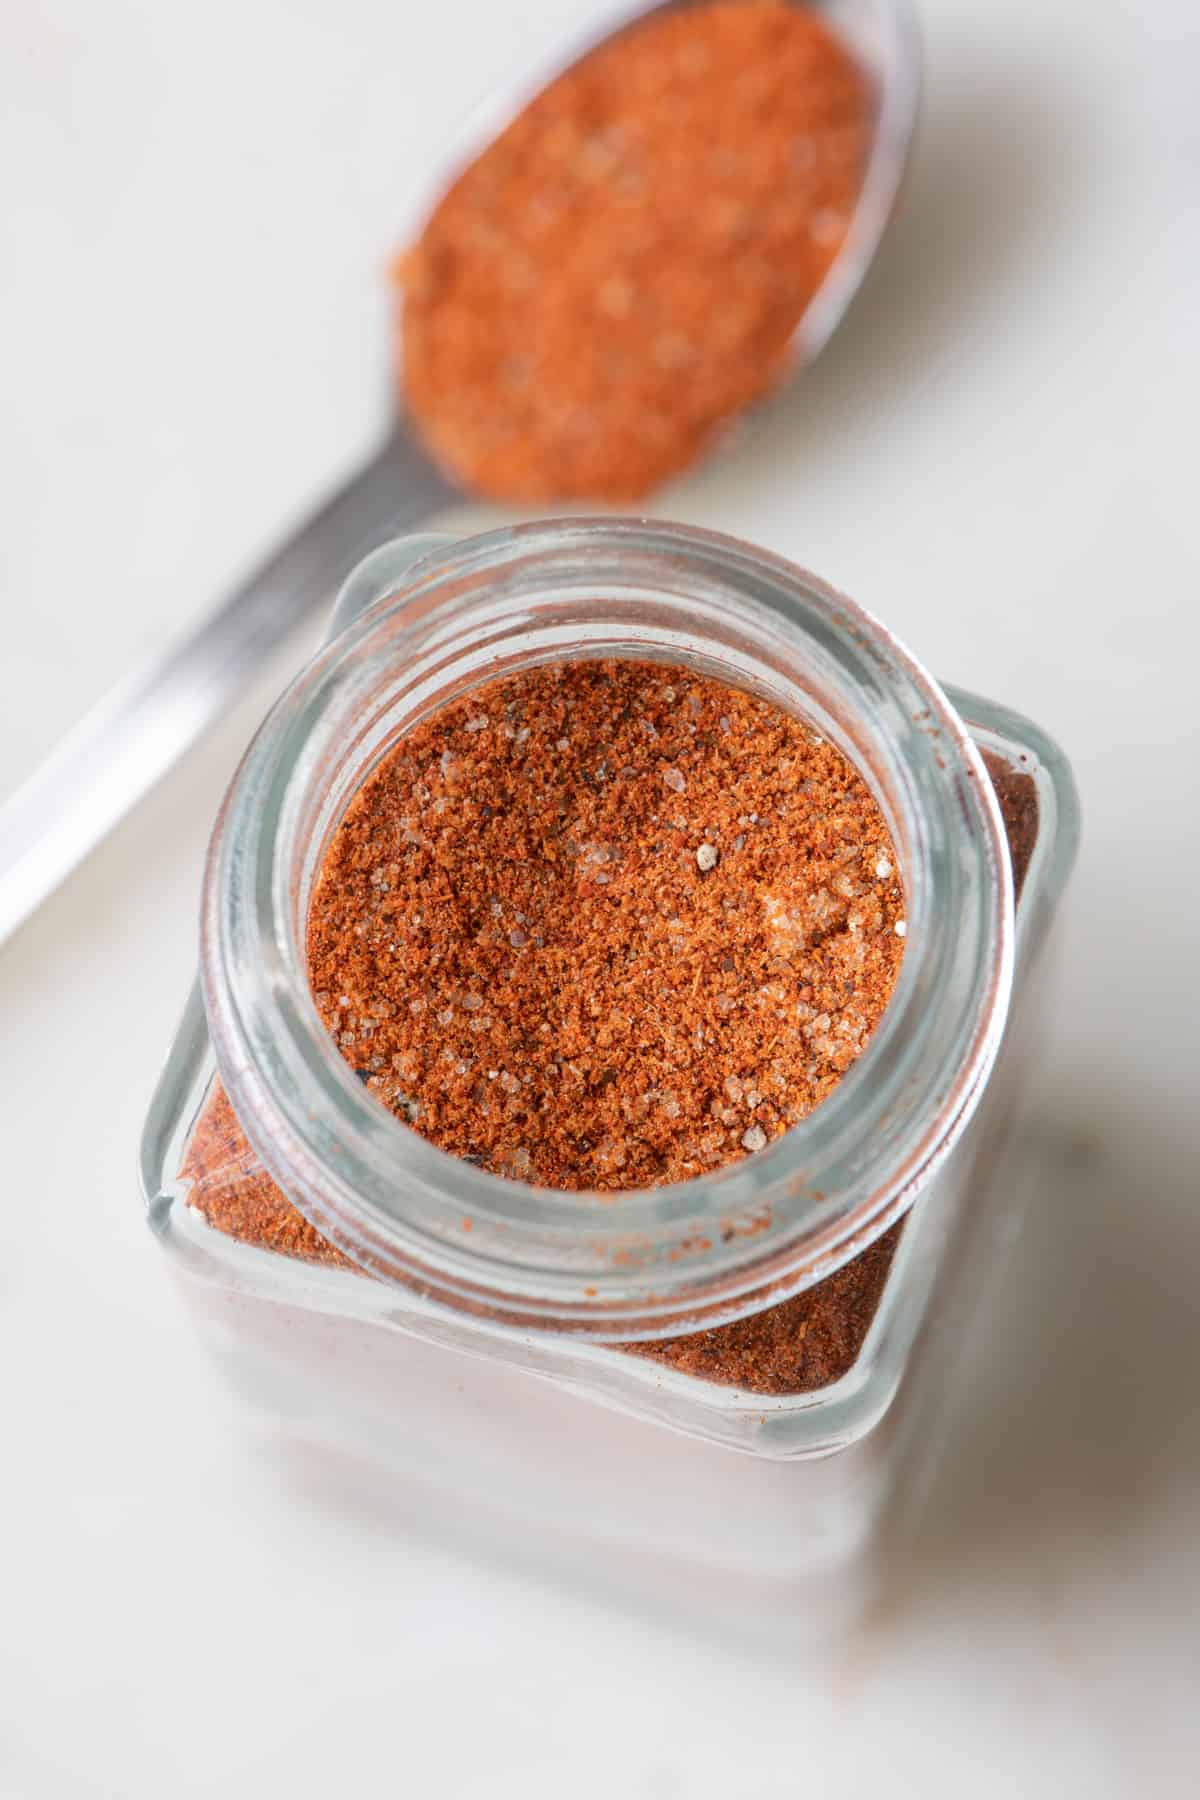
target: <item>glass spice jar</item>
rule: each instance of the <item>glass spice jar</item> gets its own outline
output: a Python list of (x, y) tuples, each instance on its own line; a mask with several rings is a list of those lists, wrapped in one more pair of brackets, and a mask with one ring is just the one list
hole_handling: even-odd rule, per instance
[[(205, 1339), (258, 1414), (295, 1438), (394, 1471), (434, 1518), (589, 1575), (747, 1611), (830, 1621), (861, 1593), (876, 1549), (927, 1475), (980, 1282), (1018, 1198), (998, 1158), (1017, 1074), (1030, 1062), (1031, 967), (1070, 868), (1079, 828), (1075, 790), (1062, 753), (1028, 721), (982, 698), (939, 687), (876, 619), (791, 563), (735, 540), (676, 525), (604, 519), (539, 523), (468, 539), (408, 538), (383, 547), (352, 573), (336, 604), (331, 639), (268, 715), (232, 783), (214, 833), (204, 887), (201, 971), (147, 1119), (140, 1164), (151, 1224)], [(870, 786), (897, 848), (907, 908), (907, 943), (897, 989), (868, 1047), (823, 1104), (758, 1155), (674, 1187), (602, 1194), (540, 1190), (449, 1157), (392, 1117), (361, 1085), (324, 1030), (306, 983), (304, 941), (308, 903), (327, 843), (360, 783), (408, 725), (484, 681), (539, 662), (628, 655), (686, 665), (772, 699), (837, 744)], [(771, 1393), (731, 1384), (719, 1348), (745, 1321), (807, 1324), (820, 1310), (841, 1347), (817, 1385)], [(1024, 1029), (1016, 1037), (1008, 1017), (1015, 972)], [(705, 1356), (672, 1357), (675, 1345), (701, 1345)]]

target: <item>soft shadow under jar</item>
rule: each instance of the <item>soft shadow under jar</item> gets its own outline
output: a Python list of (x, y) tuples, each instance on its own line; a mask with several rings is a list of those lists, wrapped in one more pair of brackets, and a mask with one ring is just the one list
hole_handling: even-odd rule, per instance
[[(727, 538), (646, 522), (581, 521), (532, 526), (435, 548), (387, 547), (347, 585), (336, 637), (290, 689), (251, 745), (217, 824), (206, 882), (201, 975), (216, 1072), (197, 1006), (191, 1009), (147, 1127), (151, 1213), (212, 1342), (296, 1433), (355, 1450), (497, 1513), (568, 1537), (748, 1574), (799, 1576), (864, 1546), (899, 1475), (889, 1414), (977, 1186), (977, 1115), (1005, 1029), (1014, 957), (1013, 866), (1026, 881), (1021, 935), (1031, 942), (1070, 860), (1075, 815), (1062, 758), (1030, 727), (977, 701), (963, 714), (875, 619), (790, 564)], [(505, 793), (527, 823), (532, 804), (524, 718), (563, 723), (555, 754), (586, 761), (589, 837), (546, 831), (494, 883), (444, 866), (445, 829), (499, 843)], [(588, 973), (563, 936), (574, 891), (581, 917), (611, 904), (613, 887), (632, 901), (624, 967), (643, 1006), (615, 1027), (609, 1007), (589, 1041)], [(804, 790), (841, 832), (803, 841), (828, 861), (805, 890), (799, 864), (746, 862), (751, 835)], [(689, 905), (750, 894), (757, 933), (740, 980), (736, 924), (715, 961), (669, 948)], [(557, 857), (554, 978), (515, 1019), (504, 982), (538, 935), (536, 860)], [(704, 1091), (687, 1077), (759, 988), (776, 987), (774, 1037)], [(855, 911), (858, 933), (890, 945), (869, 1018), (840, 964), (841, 1009), (814, 982)], [(609, 732), (628, 790), (614, 807), (598, 726), (572, 747), (572, 734), (600, 686), (620, 698)], [(337, 914), (343, 986), (309, 983), (310, 922)], [(772, 804), (728, 807), (739, 781), (700, 752), (731, 737)], [(497, 799), (454, 772), (492, 732), (512, 731), (493, 767)], [(686, 1134), (657, 1123), (620, 1135), (610, 1100), (689, 1112)], [(570, 1171), (561, 1150), (574, 1094), (593, 1108)], [(662, 862), (658, 912), (628, 850), (635, 840)], [(385, 925), (403, 928), (397, 982), (384, 984)], [(340, 857), (349, 888), (322, 915), (322, 878)], [(559, 1162), (539, 1168), (538, 1118), (555, 1126)], [(650, 1071), (646, 1011), (654, 986), (662, 990)], [(471, 1098), (498, 1121), (489, 1136), (470, 1126)], [(423, 921), (409, 851), (437, 919)], [(400, 768), (390, 810), (366, 815)], [(444, 1049), (450, 1076), (430, 1082), (431, 1059)], [(413, 756), (436, 749), (439, 785)], [(545, 1083), (575, 1084), (555, 1110)], [(811, 1063), (802, 1099), (794, 1049)], [(634, 1144), (639, 1186), (621, 1181)], [(667, 733), (671, 758), (645, 752)]]

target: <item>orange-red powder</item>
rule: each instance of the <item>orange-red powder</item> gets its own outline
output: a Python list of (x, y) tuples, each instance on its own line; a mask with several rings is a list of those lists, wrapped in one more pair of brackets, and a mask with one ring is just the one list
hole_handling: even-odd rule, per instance
[(445, 1151), (546, 1187), (620, 1189), (686, 1180), (763, 1147), (821, 1103), (864, 1048), (890, 997), (903, 955), (903, 891), (885, 820), (864, 781), (837, 748), (779, 706), (681, 666), (616, 659), (540, 665), (482, 686), (409, 730), (355, 796), (327, 851), (308, 916), (309, 976), (321, 1015), (340, 1049), (378, 1100)]
[(723, 424), (777, 383), (788, 367), (792, 335), (842, 245), (859, 195), (873, 129), (873, 98), (864, 73), (819, 13), (786, 0), (718, 0), (657, 13), (605, 42), (547, 87), (453, 184), (396, 271), (403, 290), (403, 380), (409, 410), (439, 462), (469, 490), (512, 499), (636, 499), (693, 461)]

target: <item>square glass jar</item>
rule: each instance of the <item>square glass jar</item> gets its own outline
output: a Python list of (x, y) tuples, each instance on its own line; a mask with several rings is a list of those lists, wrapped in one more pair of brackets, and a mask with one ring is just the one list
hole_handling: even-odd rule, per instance
[[(340, 594), (331, 639), (266, 719), (235, 778), (214, 833), (205, 886), (200, 974), (146, 1122), (141, 1169), (151, 1223), (207, 1343), (260, 1416), (302, 1440), (392, 1472), (429, 1517), (588, 1575), (750, 1611), (832, 1620), (861, 1592), (871, 1552), (926, 1475), (994, 1225), (1010, 1224), (1015, 1195), (995, 1174), (1017, 1074), (1029, 1063), (1035, 958), (1069, 869), (1078, 833), (1075, 793), (1062, 753), (1030, 723), (979, 697), (940, 688), (876, 619), (795, 566), (727, 537), (645, 521), (554, 521), (466, 540), (402, 539), (367, 558)], [(760, 1154), (695, 1181), (629, 1194), (555, 1193), (496, 1177), (444, 1154), (398, 1122), (359, 1084), (324, 1031), (304, 979), (304, 918), (323, 850), (355, 790), (403, 731), (448, 699), (533, 662), (621, 655), (685, 664), (771, 698), (839, 744), (883, 808), (901, 866), (909, 933), (898, 989), (868, 1047), (823, 1106)], [(793, 1393), (745, 1391), (637, 1353), (637, 1346), (717, 1333), (826, 1283), (892, 1233), (893, 1251), (869, 1327), (837, 1379)], [(242, 1230), (237, 1200), (251, 1189), (276, 1195), (284, 1230)], [(220, 1107), (224, 1137), (196, 1152)], [(1008, 1019), (1015, 971), (1022, 1032)]]

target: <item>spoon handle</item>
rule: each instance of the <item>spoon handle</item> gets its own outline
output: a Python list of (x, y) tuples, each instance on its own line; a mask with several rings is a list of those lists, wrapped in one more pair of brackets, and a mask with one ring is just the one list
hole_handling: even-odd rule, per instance
[(362, 555), (392, 535), (410, 529), (456, 498), (454, 492), (399, 422), (379, 452), (193, 631), (124, 678), (90, 710), (35, 772), (0, 808), (0, 944), (231, 705), (285, 634), (309, 615), (331, 604), (338, 582)]

